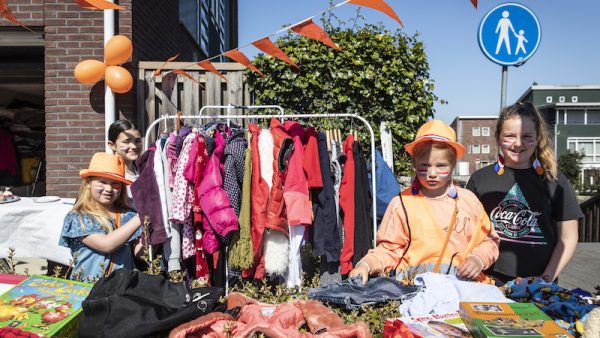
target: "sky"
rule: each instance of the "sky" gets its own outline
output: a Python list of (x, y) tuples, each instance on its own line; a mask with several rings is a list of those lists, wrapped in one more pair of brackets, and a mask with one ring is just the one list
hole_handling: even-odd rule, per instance
[[(450, 123), (457, 116), (496, 116), (500, 110), (501, 90), (501, 67), (487, 59), (479, 48), (477, 34), (480, 22), (487, 12), (498, 5), (510, 1), (479, 0), (478, 10), (474, 8), (469, 0), (386, 0), (404, 23), (403, 31), (410, 35), (418, 31), (424, 44), (430, 68), (430, 77), (435, 83), (434, 93), (448, 104), (438, 102), (434, 105), (435, 117)], [(600, 11), (600, 0), (523, 0), (515, 1), (528, 7), (535, 13), (541, 25), (542, 39), (536, 52), (522, 67), (509, 67), (507, 81), (507, 103), (513, 103), (535, 82), (540, 85), (600, 85), (600, 26), (597, 22)], [(320, 23), (320, 12), (329, 8), (329, 0), (239, 0), (239, 45), (241, 46), (271, 34), (285, 26), (315, 15), (315, 22)], [(364, 7), (361, 12), (366, 18), (367, 23), (383, 23), (386, 28), (394, 30), (400, 26), (384, 14)], [(344, 21), (355, 16), (356, 5), (347, 4), (332, 11)], [(249, 56), (255, 55), (258, 51), (251, 46), (241, 50)], [(338, 0), (334, 4), (343, 2)]]

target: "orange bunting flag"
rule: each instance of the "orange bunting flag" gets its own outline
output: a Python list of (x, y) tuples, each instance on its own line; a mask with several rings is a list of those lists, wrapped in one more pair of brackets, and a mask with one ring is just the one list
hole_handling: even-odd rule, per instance
[(234, 49), (227, 52), (223, 54), (224, 56), (228, 57), (237, 62), (247, 67), (253, 71), (264, 77), (265, 75), (257, 68), (254, 65), (243, 53), (238, 50)]
[(18, 20), (17, 19), (12, 12), (8, 6), (8, 5), (5, 0), (0, 0), (0, 15), (9, 21), (26, 29), (34, 33), (33, 31)]
[(471, 2), (476, 9), (477, 9), (478, 4), (478, 0), (471, 0)]
[(217, 75), (226, 81), (227, 81), (227, 77), (226, 79), (212, 64), (209, 60), (205, 60), (197, 63), (198, 66), (213, 73)]
[(267, 37), (256, 41), (251, 44), (266, 53), (270, 55), (280, 59), (297, 68), (300, 67), (290, 59), (285, 52), (284, 52), (279, 48)]
[(153, 76), (157, 76), (160, 75), (161, 72), (163, 67), (168, 63), (176, 59), (179, 55), (180, 54), (175, 54), (177, 55), (173, 56), (163, 63), (153, 74)]
[(81, 7), (85, 9), (96, 10), (106, 10), (110, 9), (119, 10), (124, 10), (124, 8), (112, 2), (104, 0), (75, 0), (76, 3)]
[(382, 0), (349, 0), (349, 3), (357, 5), (362, 6), (368, 7), (382, 12), (389, 16), (399, 23), (403, 28), (403, 23), (391, 7), (387, 3)]
[(291, 30), (298, 34), (308, 38), (317, 40), (336, 50), (340, 50), (340, 48), (334, 43), (326, 32), (319, 26), (312, 21), (312, 18), (305, 21), (292, 27), (291, 26)]
[(200, 84), (197, 80), (193, 78), (190, 74), (181, 69), (175, 69), (177, 70), (173, 70), (172, 73), (178, 74), (183, 76), (189, 79), (198, 84)]

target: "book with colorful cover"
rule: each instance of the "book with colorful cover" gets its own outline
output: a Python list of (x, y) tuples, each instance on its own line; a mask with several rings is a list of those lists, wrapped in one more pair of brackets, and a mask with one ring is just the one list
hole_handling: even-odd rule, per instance
[(0, 296), (0, 327), (12, 327), (34, 333), (44, 337), (66, 337), (75, 336), (77, 318), (82, 310), (82, 303), (87, 297), (93, 285), (86, 283), (40, 275), (33, 275)]
[(390, 319), (386, 319), (386, 325), (390, 325), (395, 321), (402, 321), (410, 331), (410, 332), (423, 338), (438, 337), (461, 338), (467, 338), (472, 337), (467, 328), (461, 319), (458, 312), (450, 312), (452, 313), (438, 314), (433, 314), (420, 316), (404, 317)]
[(542, 337), (570, 338), (574, 337), (557, 324), (533, 303), (519, 303), (475, 302), (460, 302), (459, 314), (475, 338), (525, 338)]

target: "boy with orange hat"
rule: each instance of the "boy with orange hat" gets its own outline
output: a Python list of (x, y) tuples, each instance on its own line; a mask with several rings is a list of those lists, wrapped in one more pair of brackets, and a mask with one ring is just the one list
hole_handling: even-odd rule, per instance
[(481, 278), (481, 272), (493, 264), (498, 256), (499, 239), (483, 207), (475, 195), (468, 190), (453, 185), (452, 173), (458, 161), (465, 153), (465, 147), (457, 142), (454, 130), (440, 120), (432, 120), (420, 127), (413, 143), (405, 145), (405, 149), (411, 156), (416, 176), (413, 180), (410, 188), (403, 191), (390, 202), (377, 234), (377, 246), (361, 259), (350, 273), (349, 277), (360, 276), (365, 284), (370, 275), (378, 275), (396, 269), (397, 280), (407, 278), (415, 274), (430, 271), (456, 275), (460, 278), (475, 280)]
[(125, 268), (132, 270), (134, 266), (134, 259), (131, 246), (136, 246), (136, 251), (141, 248), (139, 237), (141, 233), (140, 220), (136, 212), (129, 207), (127, 194), (122, 191), (132, 182), (125, 178), (125, 162), (120, 156), (104, 153), (95, 153), (88, 168), (80, 171), (82, 180), (77, 200), (73, 208), (65, 218), (61, 235), (59, 245), (69, 247), (74, 258), (74, 266), (70, 278), (93, 282), (101, 277), (110, 274), (114, 269)]

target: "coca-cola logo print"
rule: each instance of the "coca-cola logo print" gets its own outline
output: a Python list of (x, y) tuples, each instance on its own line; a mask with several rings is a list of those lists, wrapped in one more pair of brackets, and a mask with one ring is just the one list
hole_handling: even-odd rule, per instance
[(544, 237), (541, 232), (538, 221), (538, 217), (542, 213), (531, 210), (519, 186), (515, 184), (496, 208), (492, 210), (490, 217), (501, 237), (508, 239), (518, 239), (526, 237), (528, 238), (527, 242), (536, 242), (543, 241)]

